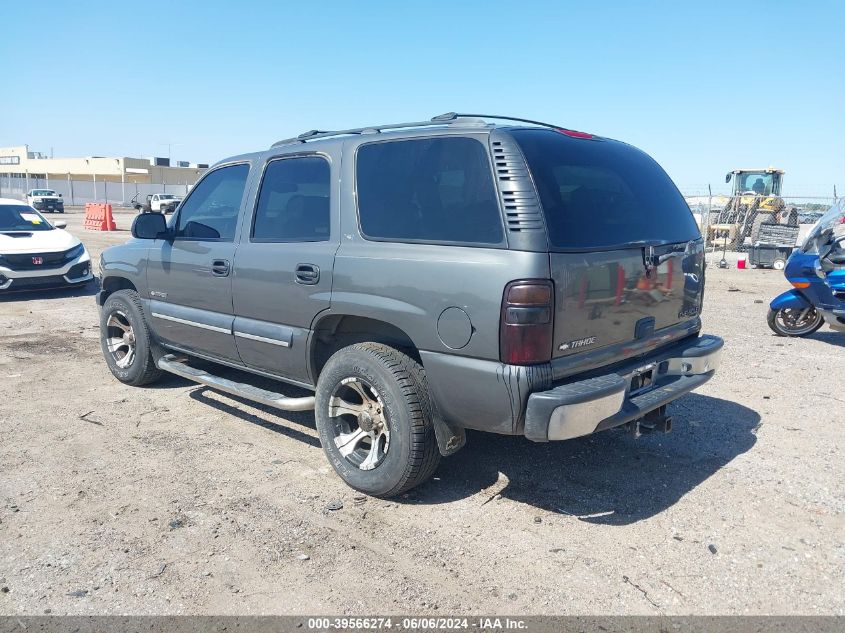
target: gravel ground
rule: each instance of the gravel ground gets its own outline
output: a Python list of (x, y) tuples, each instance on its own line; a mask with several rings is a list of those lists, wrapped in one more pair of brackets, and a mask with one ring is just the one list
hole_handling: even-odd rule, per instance
[[(768, 300), (787, 287), (781, 272), (709, 268), (704, 330), (725, 337), (727, 354), (714, 380), (672, 406), (674, 432), (635, 439), (621, 431), (544, 446), (516, 438), (471, 433), (467, 448), (443, 462), (432, 482), (392, 502), (362, 497), (341, 483), (322, 456), (311, 413), (283, 415), (171, 378), (147, 389), (125, 387), (112, 378), (100, 356), (94, 289), (0, 297), (0, 613), (5, 614), (303, 614), (465, 613), (540, 614), (845, 614), (845, 548), (842, 383), (834, 371), (845, 361), (845, 336), (825, 328), (806, 340), (773, 337), (765, 322)], [(82, 231), (80, 213), (64, 216), (96, 257), (105, 246), (126, 240), (128, 233), (102, 234)], [(127, 229), (132, 215), (118, 214), (118, 227)]]

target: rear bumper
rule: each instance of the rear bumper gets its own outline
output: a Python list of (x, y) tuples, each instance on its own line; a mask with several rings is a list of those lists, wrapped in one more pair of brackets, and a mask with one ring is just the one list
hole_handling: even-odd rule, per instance
[[(524, 433), (528, 439), (539, 442), (570, 439), (611, 428), (638, 419), (700, 386), (712, 377), (719, 365), (723, 346), (722, 338), (713, 336), (702, 336), (641, 359), (635, 365), (619, 371), (561, 384), (548, 390), (533, 393), (529, 396), (525, 416)], [(632, 382), (640, 376), (650, 376), (651, 382), (647, 390), (631, 391)]]

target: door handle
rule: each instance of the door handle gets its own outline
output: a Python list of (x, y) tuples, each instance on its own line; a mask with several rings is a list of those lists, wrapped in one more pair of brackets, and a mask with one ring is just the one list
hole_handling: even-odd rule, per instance
[(312, 264), (297, 264), (295, 271), (295, 281), (300, 284), (307, 285), (316, 285), (319, 281), (320, 275), (319, 266)]
[(224, 277), (229, 275), (230, 269), (230, 262), (227, 260), (221, 259), (217, 259), (212, 261), (211, 269), (213, 276), (219, 276)]

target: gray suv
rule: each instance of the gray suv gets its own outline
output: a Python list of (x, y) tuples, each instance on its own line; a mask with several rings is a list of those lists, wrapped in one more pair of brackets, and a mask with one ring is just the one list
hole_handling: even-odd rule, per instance
[[(723, 340), (700, 334), (705, 261), (702, 238), (686, 203), (666, 173), (647, 154), (618, 141), (524, 119), (449, 113), (427, 121), (330, 132), (313, 131), (275, 144), (268, 150), (232, 157), (213, 166), (195, 186), (169, 222), (158, 213), (139, 215), (132, 226), (133, 241), (104, 251), (101, 262), (100, 323), (103, 354), (114, 376), (130, 385), (149, 384), (166, 371), (225, 392), (284, 410), (314, 410), (320, 440), (331, 465), (350, 486), (375, 496), (393, 496), (431, 477), (442, 455), (451, 455), (465, 444), (465, 428), (521, 436), (540, 442), (569, 439), (624, 425), (633, 432), (671, 429), (665, 405), (710, 380), (719, 363)], [(276, 391), (284, 382), (315, 393), (293, 398)], [(257, 379), (238, 383), (219, 366), (241, 369)]]

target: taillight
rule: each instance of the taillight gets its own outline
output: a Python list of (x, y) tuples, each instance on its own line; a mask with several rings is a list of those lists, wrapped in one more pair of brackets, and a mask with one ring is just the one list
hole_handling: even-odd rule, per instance
[(552, 349), (554, 295), (552, 282), (548, 280), (523, 280), (510, 282), (505, 288), (500, 317), (500, 358), (503, 363), (518, 365), (538, 364), (550, 361)]
[(573, 138), (584, 139), (593, 139), (594, 137), (592, 134), (563, 128), (559, 128), (557, 131), (563, 134)]

